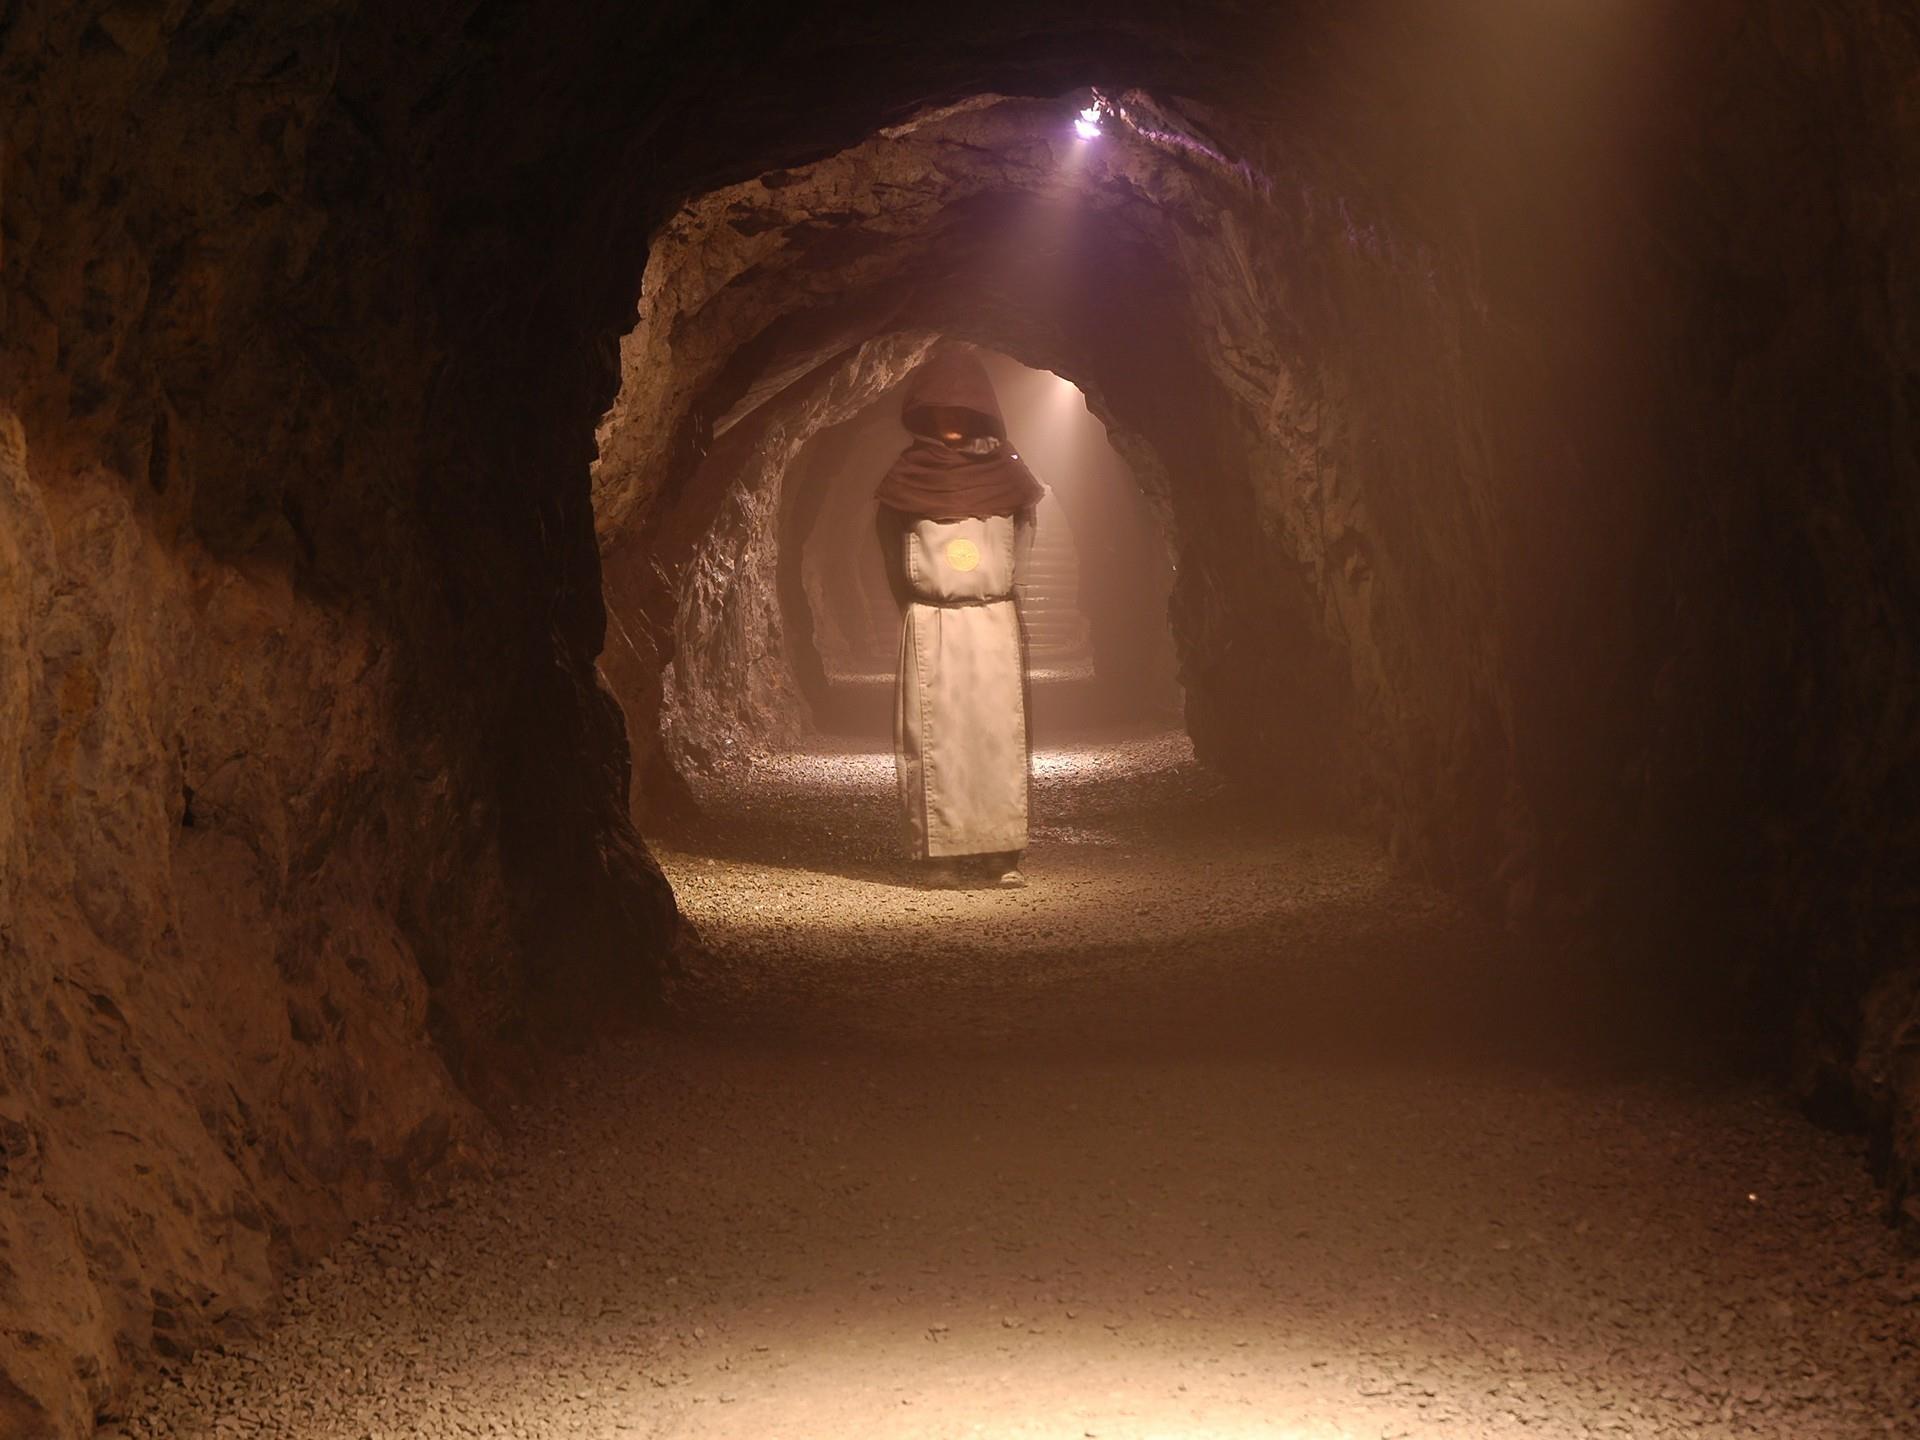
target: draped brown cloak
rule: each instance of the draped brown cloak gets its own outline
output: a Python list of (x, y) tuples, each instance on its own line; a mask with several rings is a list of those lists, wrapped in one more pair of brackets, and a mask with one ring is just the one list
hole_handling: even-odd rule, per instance
[[(956, 347), (936, 351), (908, 380), (902, 402), (902, 422), (915, 438), (886, 474), (875, 493), (880, 505), (914, 519), (952, 520), (1007, 515), (1037, 504), (1045, 490), (1006, 440), (1004, 421), (985, 365), (970, 351)], [(941, 410), (966, 411), (978, 421), (973, 443), (956, 447), (940, 439), (932, 415)]]

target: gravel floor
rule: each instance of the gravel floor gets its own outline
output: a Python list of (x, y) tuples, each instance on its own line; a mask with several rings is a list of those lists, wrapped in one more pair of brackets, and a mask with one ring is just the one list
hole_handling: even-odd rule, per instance
[(677, 1027), (568, 1062), (548, 1098), (517, 1115), (506, 1172), (443, 1203), (363, 1230), (290, 1291), (284, 1322), (255, 1346), (202, 1356), (153, 1387), (121, 1428), (130, 1436), (1136, 1437), (1920, 1436), (1920, 1275), (1882, 1228), (1856, 1143), (1809, 1128), (1764, 1084), (1731, 1079), (1669, 1022), (1627, 1024), (1628, 1000), (1517, 964), (1439, 895), (1391, 877), (1365, 842), (1279, 828), (1200, 776), (1178, 736), (1112, 737), (1037, 757), (1036, 838), (1026, 892), (923, 893), (891, 854), (891, 760), (856, 753), (788, 757), (707, 798), (710, 818), (657, 849), (704, 942), (676, 989)]

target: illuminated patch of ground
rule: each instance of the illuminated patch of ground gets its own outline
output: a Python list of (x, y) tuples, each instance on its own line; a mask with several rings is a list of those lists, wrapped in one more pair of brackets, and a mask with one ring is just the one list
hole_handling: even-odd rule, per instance
[(135, 1435), (732, 1437), (1113, 1437), (1133, 1440), (1631, 1436), (1876, 1436), (1920, 1429), (1919, 1274), (1894, 1252), (1856, 1146), (1802, 1123), (1772, 1090), (1669, 1058), (1676, 1031), (1635, 1037), (1603, 991), (1543, 976), (1429, 890), (1390, 876), (1368, 844), (1244, 809), (1194, 769), (1179, 737), (1115, 737), (1037, 758), (1032, 889), (1012, 894), (920, 892), (890, 848), (891, 762), (859, 753), (783, 757), (742, 787), (708, 792), (709, 817), (659, 850), (703, 942), (673, 994), (679, 1029), (578, 1057), (548, 1098), (518, 1114), (512, 1171), (443, 1205), (367, 1231), (299, 1289), (281, 1330), (190, 1366), (129, 1428)]

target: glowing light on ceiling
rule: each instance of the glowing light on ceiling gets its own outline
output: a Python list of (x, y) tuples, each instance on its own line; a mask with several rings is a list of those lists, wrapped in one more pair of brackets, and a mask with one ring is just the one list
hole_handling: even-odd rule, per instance
[(1083, 140), (1090, 140), (1098, 137), (1102, 132), (1100, 124), (1101, 112), (1099, 106), (1090, 106), (1081, 110), (1075, 120), (1074, 127), (1077, 136)]

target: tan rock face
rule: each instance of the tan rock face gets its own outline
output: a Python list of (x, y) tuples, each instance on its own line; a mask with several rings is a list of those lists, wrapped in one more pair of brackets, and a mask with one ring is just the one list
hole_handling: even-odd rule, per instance
[[(133, 1369), (259, 1322), (285, 1275), (357, 1217), (485, 1162), (493, 1142), (475, 1104), (515, 1082), (533, 1037), (636, 1004), (674, 926), (670, 896), (624, 822), (624, 753), (591, 663), (600, 641), (581, 428), (575, 439), (580, 526), (542, 525), (535, 483), (553, 454), (523, 432), (513, 457), (479, 427), (446, 424), (481, 381), (440, 383), (448, 297), (419, 282), (428, 199), (376, 179), (409, 163), (372, 134), (381, 123), (333, 85), (352, 27), (346, 14), (304, 5), (238, 19), (171, 7), (25, 6), (0, 20), (5, 142), (0, 224), (0, 1187), (0, 1435), (81, 1434), (124, 1393)], [(536, 573), (537, 617), (500, 601)], [(565, 580), (562, 550), (588, 562)]]
[(339, 819), (348, 796), (374, 787), (392, 681), (365, 625), (299, 598), (284, 573), (221, 565), (191, 543), (163, 541), (117, 477), (93, 473), (43, 485), (15, 417), (0, 431), (0, 496), (9, 543), (0, 567), (7, 608), (7, 902), (2, 989), (9, 1030), (0, 1058), (8, 1203), (0, 1212), (9, 1281), (0, 1299), (17, 1346), (8, 1361), (12, 1434), (89, 1417), (125, 1379), (123, 1346), (177, 1355), (251, 1320), (287, 1263), (422, 1178), (477, 1163), (490, 1142), (427, 1037), (429, 986), (398, 913), (402, 891), (368, 828)]
[[(726, 574), (719, 556), (765, 561), (781, 469), (799, 444), (933, 332), (965, 336), (1075, 378), (1169, 514), (1180, 561), (1173, 616), (1196, 744), (1278, 807), (1364, 814), (1406, 862), (1612, 966), (1641, 955), (1740, 1018), (1798, 1013), (1805, 1084), (1869, 1112), (1895, 1197), (1915, 1185), (1911, 876), (1920, 868), (1915, 428), (1916, 42), (1902, 6), (1708, 1), (1635, 29), (1621, 7), (989, 6), (961, 38), (907, 4), (818, 25), (758, 6), (582, 4), (563, 26), (537, 7), (27, 3), (0, 12), (0, 1350), (0, 1433), (78, 1433), (136, 1364), (255, 1320), (282, 1274), (352, 1215), (486, 1154), (474, 1100), (499, 1093), (530, 1041), (643, 999), (676, 920), (627, 814), (629, 763), (660, 779), (663, 676), (752, 675), (744, 711), (712, 681), (676, 690), (677, 747), (743, 735), (782, 698), (770, 564)], [(1091, 148), (1072, 141), (1059, 99), (1091, 82), (1128, 109)]]
[[(617, 624), (669, 639), (671, 658), (664, 673), (642, 668), (611, 645), (602, 665), (628, 718), (629, 735), (637, 756), (657, 755), (679, 775), (734, 768), (758, 753), (796, 741), (806, 732), (806, 703), (795, 675), (777, 583), (787, 475), (811, 438), (861, 411), (914, 368), (934, 337), (923, 334), (896, 334), (866, 342), (849, 356), (822, 365), (728, 429), (698, 466), (681, 503), (660, 517), (663, 523), (631, 529), (611, 546), (606, 560), (608, 595)], [(634, 787), (635, 818), (645, 812), (645, 786)]]

